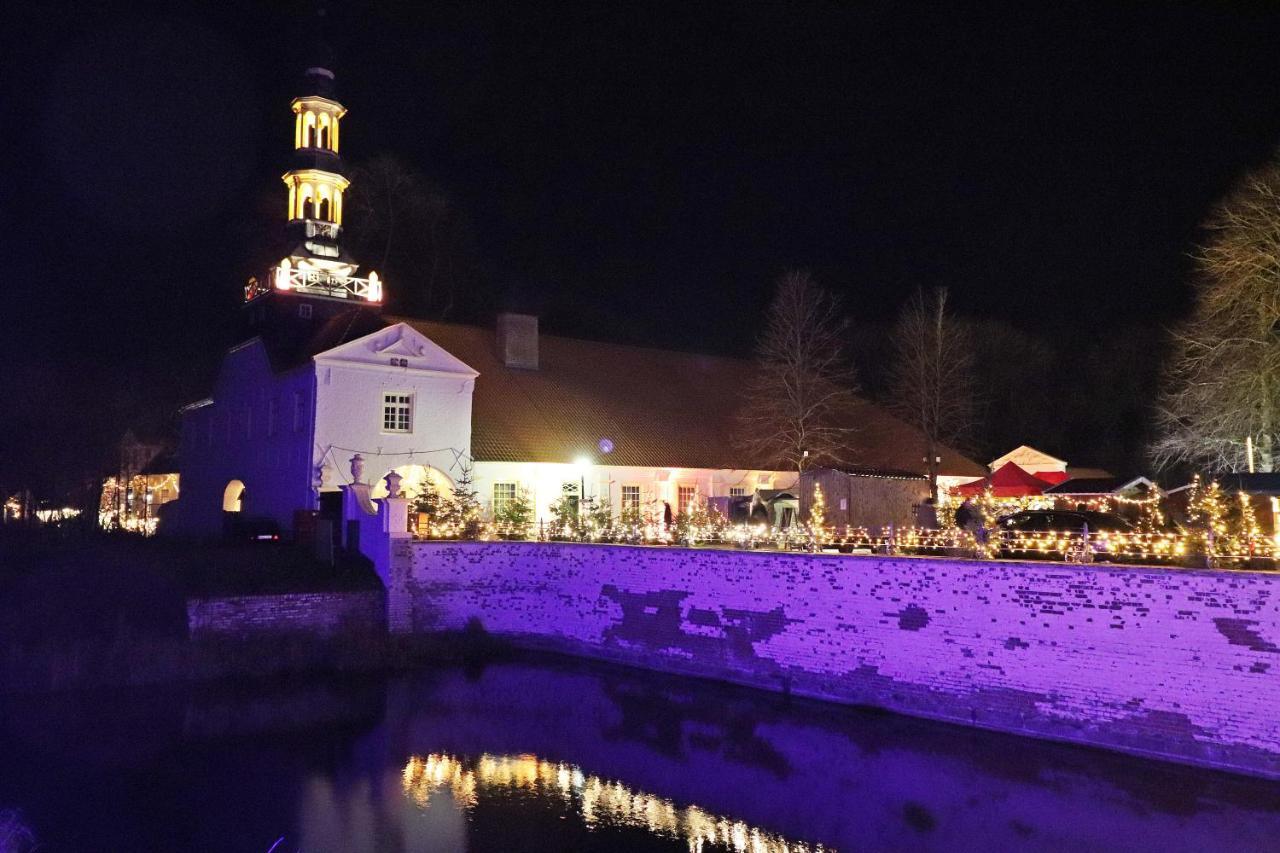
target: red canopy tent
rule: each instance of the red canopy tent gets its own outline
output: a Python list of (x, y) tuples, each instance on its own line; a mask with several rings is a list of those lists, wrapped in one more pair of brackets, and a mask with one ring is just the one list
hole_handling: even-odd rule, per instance
[(952, 494), (964, 497), (975, 497), (983, 494), (989, 484), (995, 497), (1016, 497), (1040, 495), (1054, 483), (1047, 479), (1042, 479), (1028, 472), (1013, 462), (1008, 462), (988, 477), (962, 484), (952, 490)]

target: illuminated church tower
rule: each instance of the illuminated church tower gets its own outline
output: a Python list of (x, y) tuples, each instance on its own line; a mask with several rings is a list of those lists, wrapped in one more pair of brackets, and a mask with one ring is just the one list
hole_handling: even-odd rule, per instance
[(287, 193), (286, 227), (290, 247), (288, 255), (272, 266), (265, 276), (250, 278), (245, 290), (252, 325), (259, 325), (269, 316), (278, 316), (287, 304), (288, 314), (305, 319), (320, 319), (348, 306), (359, 305), (381, 306), (383, 288), (376, 272), (360, 275), (357, 263), (341, 246), (345, 194), (350, 185), (340, 156), (341, 122), (347, 109), (332, 98), (334, 75), (326, 60), (305, 70), (303, 94), (292, 101), (294, 128), (293, 167), (282, 176)]

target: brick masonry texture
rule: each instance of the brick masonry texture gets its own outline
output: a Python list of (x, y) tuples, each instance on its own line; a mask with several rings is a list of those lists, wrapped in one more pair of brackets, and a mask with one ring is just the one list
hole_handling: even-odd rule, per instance
[(1076, 742), (1280, 778), (1280, 577), (1262, 573), (825, 555), (542, 543), (397, 543), (388, 591), (388, 626), (399, 633), (459, 630), (476, 620), (487, 631), (523, 646), (547, 649), (1000, 730)]
[(384, 593), (379, 591), (282, 594), (193, 599), (187, 601), (188, 628), (192, 638), (217, 637), (244, 637), (263, 634), (304, 633), (313, 636), (330, 636), (341, 633), (379, 631), (385, 626)]

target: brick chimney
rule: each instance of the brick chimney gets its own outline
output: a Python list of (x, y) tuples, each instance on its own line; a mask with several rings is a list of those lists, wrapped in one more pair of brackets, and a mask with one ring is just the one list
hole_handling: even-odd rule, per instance
[(539, 366), (538, 335), (538, 318), (532, 315), (509, 313), (500, 313), (496, 321), (498, 355), (507, 367), (536, 370)]

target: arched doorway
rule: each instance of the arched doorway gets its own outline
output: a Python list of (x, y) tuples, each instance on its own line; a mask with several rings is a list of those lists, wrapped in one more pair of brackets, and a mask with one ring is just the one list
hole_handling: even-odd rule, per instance
[(385, 472), (372, 485), (370, 497), (375, 499), (386, 497), (388, 493), (384, 477), (393, 470), (402, 477), (400, 489), (411, 501), (419, 496), (429, 483), (436, 493), (446, 498), (452, 495), (453, 481), (441, 471), (433, 467), (417, 464), (405, 464)]
[(223, 512), (232, 513), (238, 513), (242, 511), (244, 507), (245, 491), (245, 486), (241, 480), (233, 479), (227, 485), (224, 490), (222, 505)]

